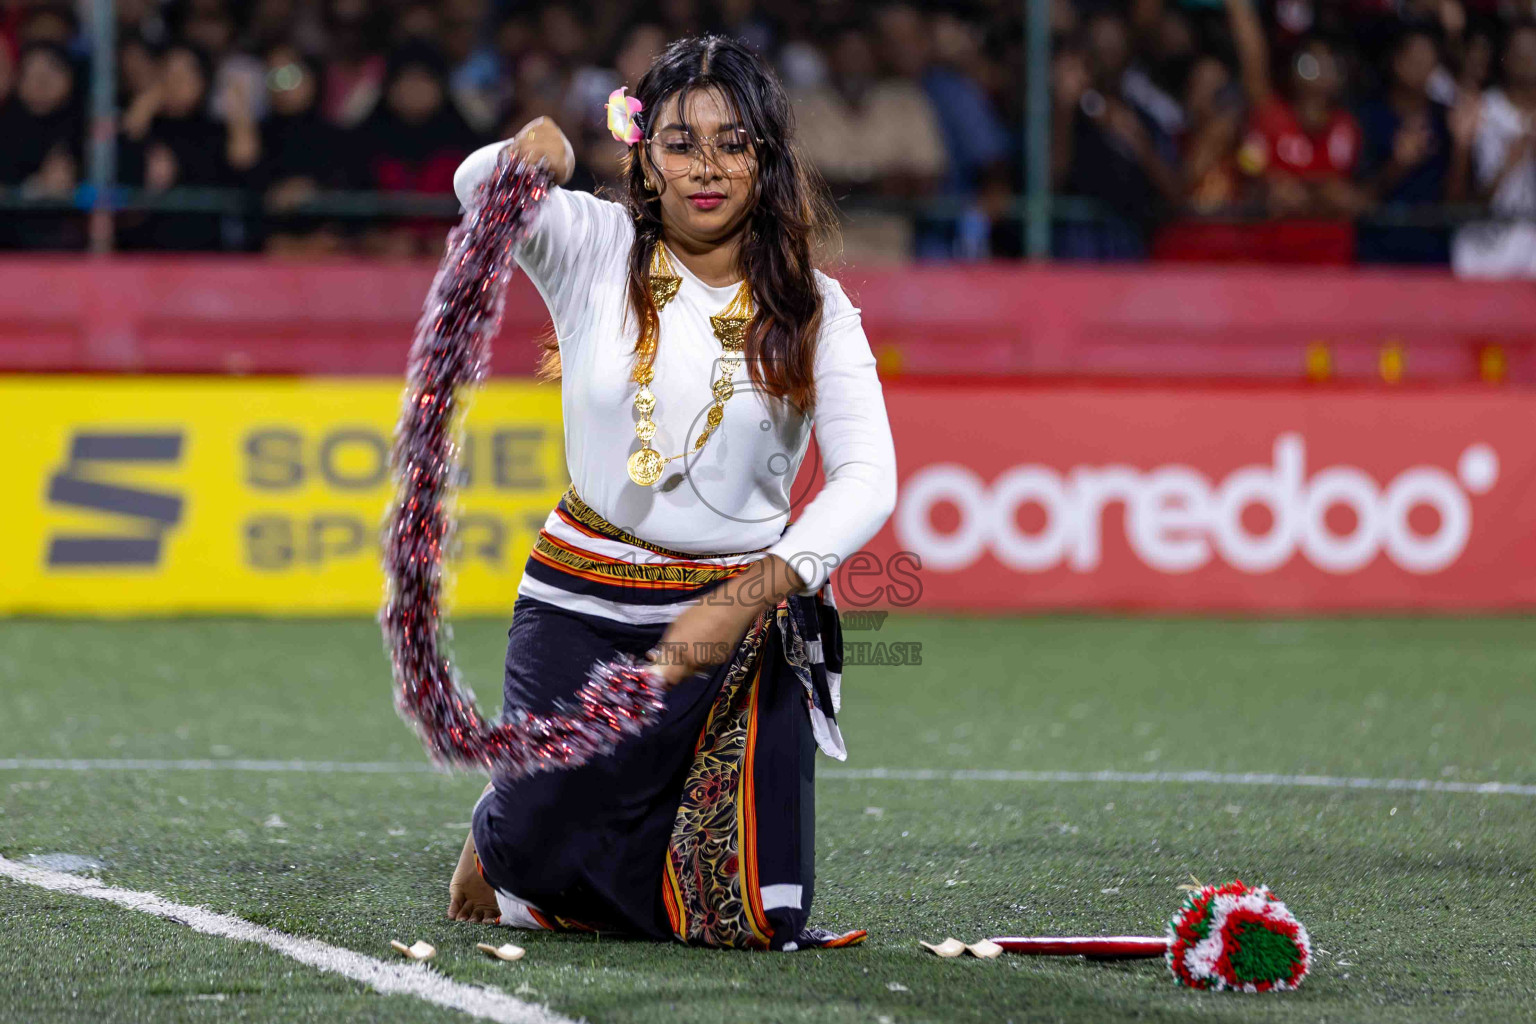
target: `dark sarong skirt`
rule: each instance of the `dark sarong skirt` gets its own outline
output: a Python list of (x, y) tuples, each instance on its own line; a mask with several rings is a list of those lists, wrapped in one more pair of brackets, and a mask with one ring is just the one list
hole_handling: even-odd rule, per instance
[[(498, 777), (474, 810), (473, 833), (483, 876), (497, 890), (503, 924), (536, 928), (610, 931), (717, 947), (788, 950), (853, 944), (865, 938), (862, 931), (835, 934), (807, 927), (814, 886), (814, 755), (819, 746), (838, 758), (845, 756), (835, 717), (842, 654), (838, 615), (828, 585), (814, 596), (792, 595), (752, 624), (727, 663), (683, 682), (669, 694), (664, 721), (587, 766), (514, 780)], [(570, 491), (552, 512), (532, 551), (513, 611), (505, 669), (504, 703), (541, 711), (574, 694), (595, 662), (623, 653), (642, 655), (657, 644), (674, 617), (762, 555), (759, 551), (707, 557), (660, 549), (611, 526)]]

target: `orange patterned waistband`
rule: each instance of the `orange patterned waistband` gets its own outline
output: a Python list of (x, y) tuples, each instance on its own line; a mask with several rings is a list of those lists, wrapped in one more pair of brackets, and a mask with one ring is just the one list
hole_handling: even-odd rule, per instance
[[(741, 574), (764, 550), (704, 555), (673, 550), (643, 540), (612, 524), (581, 500), (573, 487), (566, 491), (554, 513), (569, 528), (562, 537), (554, 535), (547, 526), (535, 540), (531, 556), (544, 564), (585, 579), (647, 589), (691, 590)], [(635, 550), (618, 555), (590, 550), (580, 542), (582, 537), (599, 537), (618, 542)]]

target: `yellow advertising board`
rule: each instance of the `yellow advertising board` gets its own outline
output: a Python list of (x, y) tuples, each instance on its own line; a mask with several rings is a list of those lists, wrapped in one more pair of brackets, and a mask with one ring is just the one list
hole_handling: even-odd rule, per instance
[[(280, 614), (376, 613), (383, 599), (381, 531), (394, 494), (387, 460), (404, 386), (400, 380), (0, 376), (0, 396), (9, 444), (0, 521), (5, 541), (0, 587), (0, 613), (122, 615), (209, 612)], [(532, 540), (566, 485), (558, 386), (495, 380), (474, 392), (465, 424), (449, 602), (456, 613), (507, 614)]]

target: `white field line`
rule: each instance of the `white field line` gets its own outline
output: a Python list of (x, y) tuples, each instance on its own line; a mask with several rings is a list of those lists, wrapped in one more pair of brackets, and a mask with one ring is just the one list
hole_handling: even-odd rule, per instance
[(1405, 779), (1266, 773), (1225, 773), (1205, 771), (1178, 771), (1144, 772), (1112, 771), (942, 770), (873, 768), (869, 769), (834, 769), (818, 771), (818, 777), (852, 780), (873, 780), (1046, 783), (1110, 783), (1243, 785), (1298, 788), (1375, 790), (1536, 796), (1536, 784)]
[[(1052, 771), (968, 769), (946, 770), (882, 768), (860, 769), (832, 768), (818, 770), (817, 775), (824, 779), (866, 781), (881, 780), (971, 782), (1197, 784), (1266, 786), (1283, 788), (1342, 789), (1536, 796), (1536, 784), (1265, 773), (1227, 773), (1204, 771), (1131, 772), (1127, 771)], [(209, 759), (205, 760), (0, 758), (0, 770), (117, 771), (207, 771), (387, 774), (439, 773), (425, 762), (342, 762), (330, 761)]]
[(195, 931), (232, 940), (259, 944), (300, 963), (357, 981), (382, 994), (410, 996), (481, 1019), (506, 1024), (574, 1024), (569, 1019), (546, 1008), (487, 989), (452, 981), (423, 964), (390, 963), (313, 939), (292, 936), (204, 908), (175, 903), (156, 894), (107, 886), (96, 879), (30, 866), (0, 857), (0, 876), (48, 890), (101, 900), (188, 926)]
[(443, 774), (427, 762), (357, 762), (293, 760), (211, 759), (78, 759), (10, 758), (0, 760), (0, 770), (119, 771), (224, 771), (274, 773), (288, 772), (320, 774), (336, 773), (349, 774), (409, 774), (414, 773)]

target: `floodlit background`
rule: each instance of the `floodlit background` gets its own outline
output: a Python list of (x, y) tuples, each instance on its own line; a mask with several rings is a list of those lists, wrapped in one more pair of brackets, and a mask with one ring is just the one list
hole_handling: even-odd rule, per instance
[[(891, 4), (330, 0), (0, 0), (0, 406), (8, 440), (0, 528), (0, 916), (13, 943), (0, 969), (0, 1021), (466, 1019), (409, 995), (387, 996), (268, 952), (15, 879), (30, 867), (94, 877), (380, 958), (392, 939), (433, 941), (443, 975), (594, 1021), (1414, 1020), (1523, 1020), (1532, 998), (1536, 574), (1536, 31), (1530, 2), (1263, 0)], [(376, 615), (383, 591), (377, 535), (391, 496), (387, 459), (409, 341), (456, 207), (450, 176), (468, 151), (547, 114), (573, 139), (580, 189), (612, 183), (620, 154), (601, 108), (672, 37), (708, 29), (741, 36), (773, 62), (794, 99), (803, 144), (837, 196), (846, 244), (827, 266), (862, 309), (896, 436), (901, 490), (896, 516), (834, 582), (845, 615), (847, 764), (821, 764), (816, 924), (871, 930), (865, 947), (804, 957), (730, 955), (572, 935), (526, 935), (517, 965), (483, 960), (473, 944), (506, 934), (443, 920), (447, 883), (479, 784), (433, 773), (393, 706)], [(528, 545), (566, 484), (558, 390), (531, 377), (548, 315), (529, 282), (515, 280), (487, 383), (466, 419), (451, 600), (455, 662), (494, 708), (509, 614)], [(1013, 934), (1157, 934), (1189, 877), (1271, 884), (1313, 933), (1315, 974), (1296, 996), (1243, 1000), (1181, 991), (1158, 963), (937, 960), (916, 942)], [(794, 490), (798, 506), (820, 485), (815, 448)]]

